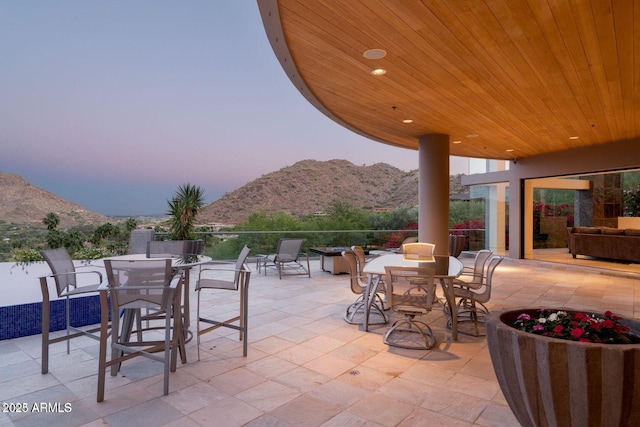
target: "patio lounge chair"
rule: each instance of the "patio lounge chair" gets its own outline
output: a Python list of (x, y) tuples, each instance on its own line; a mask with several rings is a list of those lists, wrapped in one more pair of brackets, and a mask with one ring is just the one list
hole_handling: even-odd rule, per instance
[[(272, 268), (278, 271), (280, 279), (284, 276), (289, 275), (306, 275), (310, 278), (311, 276), (309, 264), (309, 258), (307, 253), (303, 251), (303, 246), (307, 239), (300, 238), (281, 238), (278, 243), (276, 254), (270, 255), (264, 258), (263, 265), (265, 268), (265, 276), (268, 268)], [(306, 260), (306, 266), (302, 263)], [(305, 259), (301, 260), (302, 256)]]

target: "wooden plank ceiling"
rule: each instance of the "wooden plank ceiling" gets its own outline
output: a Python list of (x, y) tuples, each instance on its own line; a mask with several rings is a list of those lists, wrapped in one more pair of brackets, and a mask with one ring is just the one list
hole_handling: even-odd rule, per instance
[[(257, 0), (269, 40), (290, 79), (307, 99), (336, 121), (372, 139), (402, 147), (417, 149), (419, 136), (434, 133), (450, 134), (451, 155), (500, 159), (511, 159), (640, 137), (640, 2), (629, 0), (360, 0)], [(380, 59), (367, 59), (363, 55), (368, 49), (383, 49), (387, 55)], [(376, 77), (369, 73), (376, 68), (385, 68), (386, 74)]]

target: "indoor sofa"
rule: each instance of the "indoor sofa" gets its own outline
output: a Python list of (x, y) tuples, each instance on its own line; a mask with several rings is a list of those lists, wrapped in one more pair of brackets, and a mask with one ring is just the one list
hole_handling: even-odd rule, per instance
[(569, 249), (574, 259), (578, 255), (582, 255), (594, 257), (636, 262), (640, 262), (640, 229), (621, 229), (606, 227), (572, 227), (567, 230), (569, 234)]

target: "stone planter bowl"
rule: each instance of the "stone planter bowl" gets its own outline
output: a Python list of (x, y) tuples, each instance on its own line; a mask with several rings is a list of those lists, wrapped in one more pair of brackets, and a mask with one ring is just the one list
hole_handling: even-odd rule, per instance
[[(534, 317), (540, 309), (533, 308), (491, 313), (486, 322), (487, 340), (494, 369), (504, 396), (516, 418), (524, 427), (537, 426), (579, 427), (594, 426), (640, 426), (640, 344), (607, 344), (585, 343), (542, 336), (519, 330), (511, 326), (519, 314), (528, 313)], [(637, 334), (640, 330), (640, 321), (621, 319), (621, 323), (627, 325)], [(563, 308), (559, 309), (571, 313), (576, 311)]]

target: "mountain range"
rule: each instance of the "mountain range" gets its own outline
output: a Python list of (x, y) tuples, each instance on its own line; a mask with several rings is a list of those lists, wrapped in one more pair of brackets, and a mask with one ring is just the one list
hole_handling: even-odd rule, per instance
[[(244, 221), (251, 213), (261, 211), (267, 213), (281, 211), (296, 215), (307, 215), (326, 210), (332, 202), (338, 200), (347, 202), (355, 206), (368, 209), (381, 208), (394, 208), (418, 205), (418, 170), (406, 172), (385, 163), (358, 166), (346, 160), (334, 160), (326, 161), (304, 160), (260, 177), (229, 193), (202, 208), (198, 216), (198, 223), (219, 223), (230, 224)], [(62, 228), (80, 224), (99, 224), (109, 221), (108, 217), (87, 210), (78, 204), (67, 201), (47, 191), (30, 184), (19, 176), (0, 172), (0, 220), (10, 223), (23, 224), (40, 224), (48, 212), (55, 212), (60, 217)], [(468, 190), (460, 185), (460, 175), (451, 176), (450, 191), (452, 195), (463, 193)]]
[(81, 205), (68, 201), (45, 190), (31, 184), (18, 175), (0, 172), (0, 220), (9, 223), (35, 225), (42, 224), (42, 220), (48, 213), (53, 212), (60, 216), (60, 228), (69, 228), (76, 225), (99, 224), (109, 221), (106, 216), (84, 209)]

